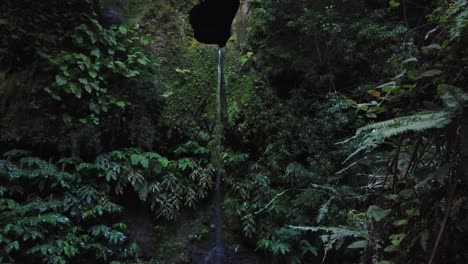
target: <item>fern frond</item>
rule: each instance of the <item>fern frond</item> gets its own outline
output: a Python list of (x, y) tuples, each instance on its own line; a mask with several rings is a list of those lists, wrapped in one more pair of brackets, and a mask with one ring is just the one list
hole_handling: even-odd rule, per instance
[(464, 91), (460, 88), (454, 86), (443, 84), (438, 86), (438, 93), (444, 105), (445, 109), (446, 109), (452, 112), (457, 112), (461, 110), (464, 106), (465, 102), (467, 102), (468, 100), (468, 94), (464, 93)]
[(321, 205), (318, 211), (318, 216), (317, 214), (316, 222), (319, 223), (325, 218), (328, 213), (330, 204), (332, 200), (335, 197), (331, 197), (331, 198), (327, 200), (324, 204)]
[(400, 117), (385, 121), (372, 124), (362, 127), (357, 130), (356, 137), (363, 139), (361, 143), (362, 148), (371, 149), (376, 147), (384, 142), (388, 138), (410, 131), (416, 132), (438, 128), (443, 128), (451, 122), (452, 114), (451, 112), (443, 111), (427, 111), (423, 112), (420, 112), (410, 116)]
[(454, 1), (453, 3), (447, 11), (444, 20), (448, 22), (452, 23), (449, 30), (450, 34), (452, 40), (461, 37), (463, 32), (468, 25), (467, 21), (468, 19), (468, 8), (467, 10), (468, 2), (465, 0), (461, 0), (459, 1)]
[(332, 233), (334, 237), (336, 237), (342, 239), (350, 237), (359, 238), (367, 238), (367, 234), (365, 231), (357, 230), (353, 230), (348, 228), (342, 227), (327, 227), (305, 226), (295, 226), (289, 225), (290, 228), (298, 230), (305, 231), (317, 232), (322, 231), (330, 233)]

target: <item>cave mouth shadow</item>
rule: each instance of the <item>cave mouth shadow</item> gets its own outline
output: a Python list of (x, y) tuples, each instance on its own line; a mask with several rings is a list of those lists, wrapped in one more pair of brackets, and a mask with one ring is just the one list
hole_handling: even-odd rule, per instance
[(198, 42), (208, 44), (216, 44), (220, 47), (224, 47), (231, 36), (231, 26), (240, 4), (240, 0), (205, 0), (194, 7), (190, 12), (189, 19), (193, 29), (195, 38)]

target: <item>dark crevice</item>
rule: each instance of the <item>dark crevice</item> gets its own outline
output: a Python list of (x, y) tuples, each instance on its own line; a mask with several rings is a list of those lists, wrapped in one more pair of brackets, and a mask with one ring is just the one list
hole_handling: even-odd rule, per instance
[(239, 0), (205, 0), (193, 8), (190, 13), (190, 20), (194, 33), (195, 39), (199, 42), (207, 44), (216, 44), (221, 47), (224, 47), (231, 35), (231, 25), (239, 7)]

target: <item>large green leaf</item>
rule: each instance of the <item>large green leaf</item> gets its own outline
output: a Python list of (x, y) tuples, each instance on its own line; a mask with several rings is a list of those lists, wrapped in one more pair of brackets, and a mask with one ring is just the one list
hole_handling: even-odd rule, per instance
[(372, 206), (369, 206), (367, 213), (370, 217), (374, 218), (376, 221), (380, 221), (390, 214), (391, 213), (391, 209), (383, 209), (378, 206), (374, 205), (370, 205)]
[(361, 241), (356, 241), (349, 245), (347, 248), (352, 249), (359, 249), (367, 247), (367, 240), (359, 240)]

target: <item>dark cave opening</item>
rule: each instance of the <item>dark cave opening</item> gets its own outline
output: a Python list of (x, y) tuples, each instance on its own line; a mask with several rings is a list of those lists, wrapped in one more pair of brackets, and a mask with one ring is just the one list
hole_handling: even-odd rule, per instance
[(191, 10), (189, 19), (193, 29), (195, 38), (198, 42), (208, 44), (216, 44), (221, 47), (225, 46), (231, 35), (231, 25), (239, 7), (240, 1), (238, 0), (205, 0), (197, 5)]

